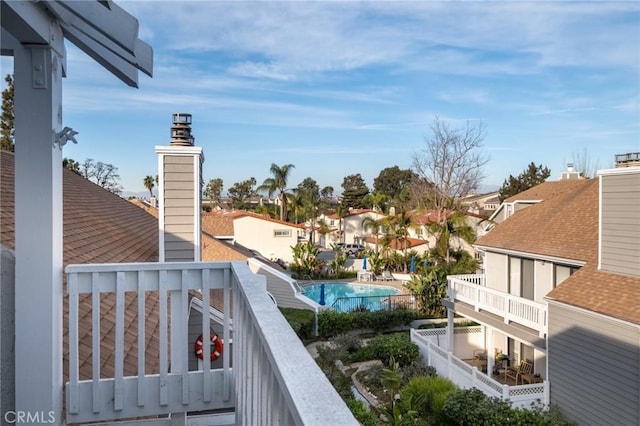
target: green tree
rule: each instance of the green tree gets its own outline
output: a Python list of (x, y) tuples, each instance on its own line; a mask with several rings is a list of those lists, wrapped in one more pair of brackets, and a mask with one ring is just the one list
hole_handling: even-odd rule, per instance
[(304, 221), (310, 221), (310, 238), (313, 243), (315, 241), (314, 237), (316, 225), (316, 220), (324, 204), (320, 193), (320, 189), (317, 183), (314, 179), (307, 177), (293, 190), (294, 194), (300, 199)]
[(344, 177), (342, 185), (343, 191), (341, 204), (347, 209), (352, 208), (365, 208), (366, 204), (365, 197), (369, 194), (369, 190), (361, 175), (359, 173)]
[(212, 205), (219, 205), (222, 191), (223, 191), (223, 180), (220, 178), (216, 178), (214, 179), (210, 179), (206, 186), (204, 190), (204, 196), (210, 200)]
[(153, 177), (149, 175), (148, 175), (144, 178), (143, 182), (145, 187), (149, 192), (150, 194), (150, 198), (154, 197), (153, 196), (153, 194), (152, 190), (154, 187), (155, 186)]
[(15, 117), (14, 112), (14, 81), (12, 75), (8, 74), (5, 78), (7, 86), (2, 92), (2, 111), (0, 123), (0, 149), (8, 151), (14, 151), (14, 136), (15, 132), (14, 125), (14, 121)]
[(62, 163), (63, 167), (79, 175), (82, 175), (80, 171), (80, 164), (76, 161), (72, 159), (64, 158)]
[(431, 318), (443, 318), (446, 314), (446, 310), (441, 302), (442, 298), (446, 297), (447, 282), (446, 278), (447, 270), (444, 265), (430, 265), (425, 273), (421, 275), (413, 275), (406, 285), (407, 288), (417, 300), (419, 309)]
[(377, 254), (379, 250), (379, 236), (383, 227), (383, 220), (378, 220), (370, 216), (366, 216), (362, 219), (361, 223), (364, 231), (371, 231), (375, 236), (375, 250)]
[(266, 191), (270, 198), (274, 193), (278, 193), (278, 199), (280, 206), (280, 219), (287, 221), (287, 195), (286, 197), (287, 181), (291, 171), (295, 166), (292, 164), (288, 164), (281, 166), (272, 163), (270, 170), (272, 177), (266, 178), (263, 183), (256, 189), (259, 191)]
[(407, 264), (406, 257), (408, 245), (408, 239), (409, 231), (414, 224), (413, 221), (412, 216), (407, 213), (403, 208), (400, 213), (394, 216), (389, 216), (385, 219), (384, 224), (387, 230), (387, 232), (383, 238), (383, 240), (387, 240), (388, 243), (396, 248), (402, 247), (403, 253), (403, 260), (402, 258), (404, 272), (407, 272)]
[(499, 198), (501, 202), (510, 197), (531, 188), (544, 182), (550, 175), (550, 170), (541, 164), (537, 166), (532, 161), (525, 170), (517, 177), (510, 175), (508, 179), (505, 180), (499, 191)]
[(331, 244), (331, 248), (333, 253), (333, 260), (329, 264), (329, 266), (334, 275), (338, 276), (345, 264), (348, 258), (348, 254), (340, 249), (342, 248), (336, 244)]
[(344, 238), (343, 219), (347, 212), (343, 205), (339, 204), (336, 208), (335, 212), (338, 217), (339, 221), (338, 232), (338, 240), (343, 243), (345, 242)]
[(326, 186), (321, 189), (320, 194), (323, 200), (326, 205), (330, 205), (333, 204), (334, 188), (331, 186)]
[(317, 258), (319, 250), (314, 244), (309, 241), (303, 243), (299, 243), (292, 247), (293, 256), (293, 260), (291, 264), (291, 268), (293, 272), (297, 273), (299, 277), (312, 276), (316, 276), (325, 262)]
[(476, 239), (476, 234), (474, 229), (466, 222), (466, 216), (463, 212), (457, 211), (448, 215), (443, 222), (434, 222), (429, 225), (428, 231), (436, 237), (436, 253), (439, 258), (449, 262), (451, 255), (451, 238), (461, 239), (470, 244), (474, 243)]
[(366, 206), (378, 211), (382, 212), (386, 211), (386, 206), (388, 199), (387, 195), (379, 192), (374, 192), (366, 195), (364, 199)]
[(375, 192), (383, 194), (390, 199), (397, 200), (403, 192), (405, 192), (410, 185), (415, 174), (409, 169), (401, 170), (398, 166), (394, 166), (383, 169), (373, 181), (373, 187)]
[(253, 177), (251, 177), (245, 181), (234, 183), (230, 189), (229, 187), (228, 193), (231, 198), (232, 204), (233, 209), (246, 209), (247, 207), (246, 200), (257, 195), (256, 190), (253, 188), (256, 184), (256, 179)]
[(403, 375), (402, 371), (398, 362), (397, 363), (393, 357), (391, 357), (388, 368), (383, 369), (382, 374), (380, 380), (382, 385), (388, 392), (390, 399), (390, 405), (392, 411), (395, 403), (396, 396), (399, 392), (402, 381)]

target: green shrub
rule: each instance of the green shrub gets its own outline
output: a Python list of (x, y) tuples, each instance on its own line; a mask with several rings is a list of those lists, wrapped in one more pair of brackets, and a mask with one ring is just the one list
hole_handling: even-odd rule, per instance
[(457, 387), (449, 380), (445, 378), (436, 376), (416, 376), (409, 381), (402, 389), (400, 395), (401, 399), (414, 398), (420, 396), (424, 397), (423, 402), (419, 408), (420, 415), (425, 417), (431, 416), (440, 424), (446, 421), (446, 417), (443, 411), (443, 407), (447, 398)]
[(505, 421), (510, 419), (511, 408), (509, 403), (496, 398), (488, 397), (478, 389), (473, 388), (471, 389), (460, 389), (451, 393), (444, 404), (443, 411), (449, 424), (462, 426), (481, 425), (509, 425), (514, 424), (511, 422), (505, 423)]
[(533, 404), (530, 409), (512, 408), (509, 402), (487, 396), (479, 390), (475, 389), (458, 390), (451, 393), (444, 404), (443, 411), (449, 424), (463, 426), (480, 424), (485, 425), (508, 426), (512, 425), (533, 426), (567, 426), (572, 424), (564, 419), (556, 406), (546, 411), (540, 404)]
[(412, 363), (402, 368), (403, 374), (403, 385), (406, 385), (412, 378), (422, 376), (435, 376), (437, 373), (435, 368), (431, 366), (424, 365), (421, 360), (417, 360)]
[(359, 336), (351, 334), (341, 334), (336, 336), (331, 339), (331, 341), (336, 349), (343, 351), (348, 354), (356, 351), (362, 347), (362, 340)]
[(366, 345), (347, 357), (348, 362), (353, 362), (377, 359), (381, 360), (384, 365), (388, 365), (392, 357), (403, 367), (411, 364), (420, 358), (418, 346), (411, 342), (409, 333), (403, 332), (379, 336), (371, 339)]
[(376, 426), (379, 424), (376, 416), (371, 412), (367, 408), (364, 402), (361, 401), (354, 398), (350, 398), (346, 400), (346, 404), (360, 424), (364, 426)]
[(321, 337), (326, 338), (336, 335), (345, 333), (353, 329), (351, 324), (352, 320), (352, 314), (336, 312), (332, 310), (324, 310), (318, 313), (318, 332)]
[(304, 342), (314, 339), (314, 331), (315, 315), (313, 311), (304, 309), (286, 308), (279, 308), (285, 318), (301, 340)]
[(379, 333), (385, 331), (401, 326), (409, 326), (417, 317), (417, 312), (405, 309), (397, 309), (389, 311), (375, 311), (371, 312), (366, 310), (343, 313), (330, 310), (323, 310), (318, 315), (318, 326), (320, 336), (326, 338), (351, 331), (361, 329), (372, 330)]

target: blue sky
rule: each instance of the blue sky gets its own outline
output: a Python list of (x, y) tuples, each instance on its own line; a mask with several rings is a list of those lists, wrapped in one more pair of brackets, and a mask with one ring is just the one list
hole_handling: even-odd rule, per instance
[[(413, 154), (424, 147), (435, 116), (455, 127), (481, 120), (487, 129), (483, 147), (490, 160), (485, 169), (485, 188), (497, 188), (509, 174), (518, 175), (532, 161), (549, 167), (555, 180), (577, 153), (586, 153), (601, 168), (613, 167), (614, 154), (640, 151), (640, 7), (638, 2), (572, 2), (294, 2), (117, 2), (140, 21), (140, 37), (154, 48), (154, 78), (140, 75), (140, 89), (129, 88), (67, 42), (68, 64), (63, 96), (64, 124), (77, 130), (79, 145), (66, 145), (63, 155), (78, 161), (91, 158), (116, 165), (125, 191), (144, 192), (143, 176), (157, 174), (156, 145), (168, 145), (172, 112), (187, 112), (193, 114), (193, 134), (205, 153), (204, 179), (223, 178), (225, 191), (235, 183), (253, 177), (260, 183), (269, 176), (270, 163), (295, 165), (289, 181), (292, 188), (309, 176), (322, 187), (332, 185), (339, 194), (344, 176), (360, 173), (370, 187), (381, 170), (395, 165), (409, 169)], [(2, 76), (12, 71), (10, 59), (2, 58)]]

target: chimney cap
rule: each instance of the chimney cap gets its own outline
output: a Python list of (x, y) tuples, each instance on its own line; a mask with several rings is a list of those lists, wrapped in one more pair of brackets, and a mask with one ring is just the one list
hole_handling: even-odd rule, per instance
[(185, 113), (180, 112), (176, 113), (173, 113), (172, 117), (173, 119), (173, 123), (176, 124), (186, 124), (190, 125), (192, 122), (192, 115), (188, 113)]

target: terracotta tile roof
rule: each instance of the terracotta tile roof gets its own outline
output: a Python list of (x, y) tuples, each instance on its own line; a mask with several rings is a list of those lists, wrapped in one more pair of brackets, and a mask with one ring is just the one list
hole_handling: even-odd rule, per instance
[(542, 188), (533, 188), (510, 199), (540, 199), (544, 201), (517, 212), (475, 243), (483, 247), (541, 255), (569, 259), (586, 263), (585, 265), (549, 293), (546, 297), (559, 302), (623, 320), (640, 324), (640, 277), (631, 277), (597, 270), (598, 253), (599, 185), (597, 179), (548, 182), (541, 184)]
[[(64, 265), (75, 263), (158, 262), (158, 224), (156, 219), (141, 209), (68, 170), (63, 170), (63, 238), (64, 244), (63, 261)], [(15, 244), (14, 215), (14, 154), (0, 150), (0, 202), (1, 244), (14, 250)], [(112, 309), (115, 303), (115, 296), (107, 295), (101, 299), (101, 329), (102, 333), (101, 354), (101, 368), (104, 375), (113, 374), (114, 361), (112, 348), (115, 334), (115, 315)], [(79, 324), (80, 378), (88, 378), (91, 373), (91, 299), (85, 295), (79, 298)], [(128, 292), (125, 297), (125, 305), (133, 307), (125, 312), (125, 337), (127, 352), (125, 356), (125, 374), (137, 374), (137, 296)], [(158, 372), (158, 337), (157, 296), (151, 292), (146, 299), (146, 372)], [(68, 299), (64, 297), (64, 378), (68, 378)]]
[[(425, 240), (408, 237), (406, 240), (406, 247), (408, 250), (424, 244), (429, 243)], [(396, 250), (404, 250), (405, 246), (404, 240), (396, 239), (390, 241), (389, 247)], [(365, 237), (363, 240), (370, 244), (375, 244), (376, 242), (375, 237)], [(381, 244), (379, 237), (378, 243)]]
[[(342, 219), (352, 216), (355, 216), (367, 213), (372, 213), (381, 214), (380, 212), (370, 209), (351, 209), (351, 210), (345, 213), (342, 217)], [(338, 220), (340, 219), (340, 217), (337, 213), (333, 213), (327, 216), (327, 217), (331, 219)]]
[[(207, 232), (215, 236), (226, 236), (233, 235), (233, 232), (225, 234), (219, 232), (228, 232), (228, 222), (218, 223), (220, 222), (231, 219), (231, 223), (234, 218), (251, 217), (258, 219), (276, 223), (296, 228), (302, 229), (306, 228), (304, 224), (297, 224), (272, 218), (265, 214), (259, 214), (252, 212), (241, 210), (227, 211), (221, 210), (204, 213), (202, 216), (202, 229)], [(232, 227), (230, 231), (234, 231)], [(205, 229), (205, 222), (207, 227)]]

